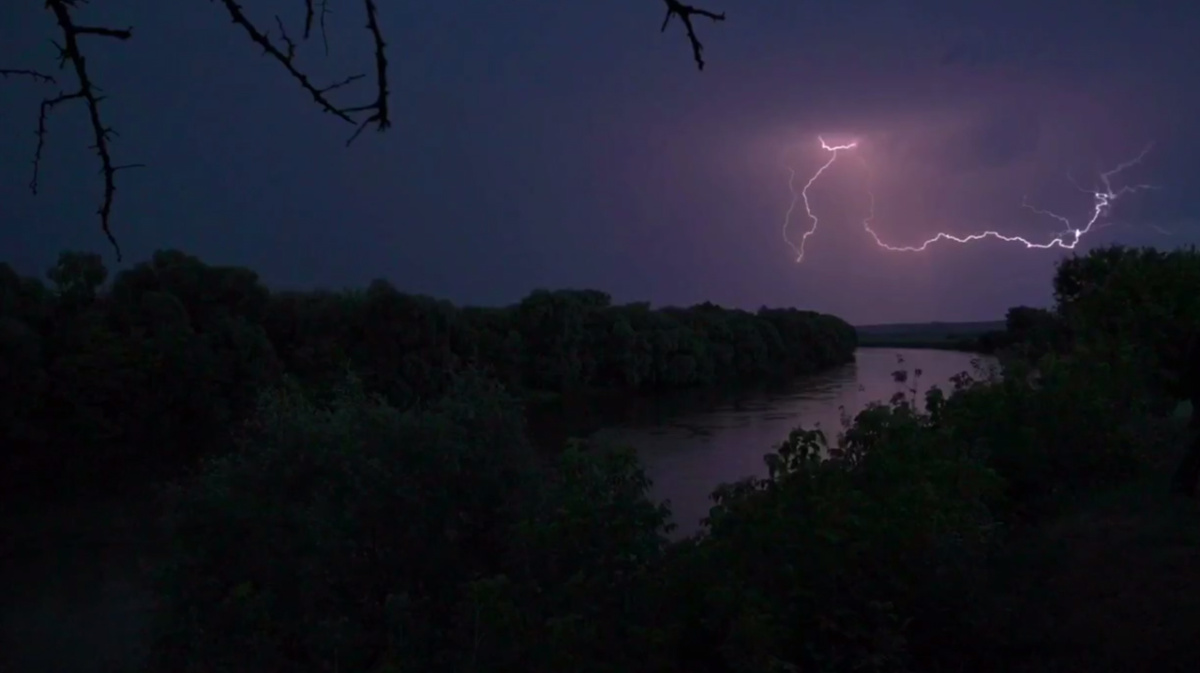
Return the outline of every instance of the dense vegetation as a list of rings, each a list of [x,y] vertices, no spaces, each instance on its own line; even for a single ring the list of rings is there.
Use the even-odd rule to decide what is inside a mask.
[[[731,314],[708,307],[654,313],[642,307],[613,308],[597,293],[541,293],[506,311],[463,310],[404,296],[379,283],[362,295],[271,295],[242,270],[211,270],[183,257],[163,256],[96,293],[102,273],[82,273],[65,257],[54,297],[31,301],[33,281],[14,286],[27,325],[56,325],[73,339],[29,326],[8,344],[53,343],[37,361],[83,401],[121,393],[103,408],[148,440],[177,436],[162,415],[180,407],[214,427],[234,423],[241,400],[255,399],[230,451],[209,454],[200,470],[162,493],[169,549],[160,561],[152,667],[164,671],[549,671],[906,671],[1139,670],[1099,649],[1075,648],[1075,668],[1056,660],[1031,670],[1040,652],[1021,647],[1017,631],[1030,621],[1011,601],[1020,542],[1074,499],[1130,482],[1177,446],[1147,432],[1176,397],[1198,397],[1187,348],[1200,323],[1200,255],[1114,248],[1067,260],[1058,269],[1054,310],[1010,313],[1011,344],[999,375],[960,375],[951,391],[914,389],[856,415],[838,438],[799,427],[766,457],[769,476],[718,487],[710,516],[697,536],[669,542],[668,509],[646,498],[648,483],[631,451],[574,443],[548,462],[533,455],[513,384],[562,390],[591,384],[680,385],[769,371],[786,350],[761,334],[772,324],[780,342],[810,344],[814,334],[835,342],[778,364],[794,372],[843,358],[853,335],[836,319],[800,313]],[[1195,648],[1170,650],[1171,663],[1200,662]],[[73,316],[38,323],[32,306]],[[107,414],[73,416],[96,433]],[[649,343],[647,360],[632,358],[630,343]],[[1138,657],[1156,644],[1139,642]],[[598,333],[605,345],[585,346]]]
[[[613,305],[608,295],[595,291],[537,291],[508,308],[458,308],[444,301],[401,293],[381,279],[364,290],[333,292],[272,292],[247,268],[211,266],[183,253],[168,251],[122,272],[111,280],[99,255],[64,252],[42,283],[0,265],[0,460],[6,493],[33,488],[77,492],[99,485],[110,487],[172,472],[227,448],[233,432],[250,414],[259,395],[288,381],[321,399],[352,370],[358,374],[365,390],[401,410],[442,399],[463,372],[475,371],[502,382],[510,393],[679,388],[803,374],[851,360],[855,345],[853,329],[837,318],[805,311],[764,309],[754,313],[712,306],[652,309],[646,304]]]

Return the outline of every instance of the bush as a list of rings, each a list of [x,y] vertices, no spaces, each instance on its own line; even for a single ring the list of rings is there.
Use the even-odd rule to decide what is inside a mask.
[[[369,670],[397,650],[430,657],[451,638],[461,578],[491,575],[505,552],[506,532],[523,514],[522,502],[529,488],[532,464],[523,436],[520,409],[494,385],[475,379],[464,380],[444,401],[426,410],[402,413],[367,395],[353,378],[339,390],[329,408],[319,408],[293,388],[267,395],[237,452],[208,462],[197,479],[170,489],[168,525],[174,548],[162,571],[165,626],[158,637],[158,664],[174,670],[282,671],[293,670]]]
[[[1048,354],[1034,366],[1019,360],[1008,364],[1002,377],[960,375],[951,394],[928,390],[923,411],[916,410],[917,383],[887,405],[872,405],[853,418],[832,444],[820,431],[797,429],[765,459],[769,475],[719,487],[703,531],[690,539],[667,543],[669,510],[645,497],[650,485],[633,452],[574,443],[548,465],[536,462],[525,439],[521,409],[498,385],[468,374],[453,381],[449,395],[436,404],[398,411],[349,378],[324,406],[291,386],[265,397],[234,454],[208,462],[195,478],[170,488],[168,523],[175,546],[161,572],[163,607],[156,644],[157,666],[174,671],[501,671],[505,672],[860,671],[942,670],[978,666],[997,613],[987,611],[992,556],[1010,520],[1041,513],[1062,493],[1116,481],[1131,472],[1139,457],[1130,421],[1144,412],[1136,356],[1079,349],[1068,355]]]
[[[704,593],[704,622],[716,630],[723,654],[735,670],[901,670],[913,649],[926,651],[951,642],[956,635],[940,633],[945,625],[958,623],[970,608],[975,579],[982,570],[995,525],[985,504],[1001,486],[996,476],[904,402],[890,406],[874,405],[858,415],[836,447],[829,448],[822,433],[798,429],[767,459],[769,477],[747,480],[718,489],[706,531],[691,549],[690,566],[701,568],[698,590]]]
[[[649,629],[635,628],[663,550],[666,510],[644,499],[648,482],[631,452],[571,447],[551,471],[537,468],[524,438],[521,408],[495,385],[469,376],[456,383],[448,397],[432,407],[401,412],[366,394],[354,377],[338,389],[328,407],[317,405],[293,386],[265,396],[237,451],[206,463],[197,477],[167,489],[168,527],[173,546],[159,573],[162,606],[155,644],[155,669],[178,671],[568,670],[598,670],[588,665],[615,659],[645,666]]]
[[[1084,350],[1067,356],[1045,355],[1034,368],[1019,359],[1007,363],[1003,378],[989,380],[960,379],[957,391],[935,409],[934,424],[963,444],[971,446],[1006,482],[1005,507],[1010,514],[1044,514],[1058,495],[1112,483],[1127,476],[1138,467],[1140,455],[1132,421],[1145,411],[1136,360],[1116,353],[1103,360]]]

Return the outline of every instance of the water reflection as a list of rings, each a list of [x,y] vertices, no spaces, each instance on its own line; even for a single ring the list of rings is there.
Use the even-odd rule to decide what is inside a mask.
[[[917,387],[921,396],[932,384],[948,389],[950,378],[964,371],[973,371],[974,354],[948,351],[905,349],[859,349],[855,362],[835,370],[779,389],[726,394],[700,393],[662,398],[613,400],[585,409],[570,409],[570,402],[558,410],[559,418],[573,418],[582,423],[558,428],[558,434],[588,434],[602,440],[629,444],[637,449],[648,474],[654,480],[653,498],[670,501],[680,536],[694,531],[711,506],[709,495],[716,485],[743,477],[766,475],[762,460],[795,426],[820,427],[833,438],[841,429],[842,410],[851,415],[863,409],[869,402],[889,400],[895,393]],[[900,368],[910,372],[906,383],[897,382],[892,374]]]

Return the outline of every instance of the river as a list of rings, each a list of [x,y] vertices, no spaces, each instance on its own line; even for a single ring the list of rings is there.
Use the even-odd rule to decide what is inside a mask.
[[[569,435],[589,436],[599,441],[634,446],[652,483],[651,499],[670,502],[678,537],[694,533],[711,508],[710,494],[716,485],[748,476],[766,476],[763,456],[781,442],[797,425],[824,430],[832,443],[842,427],[842,410],[853,416],[870,402],[887,401],[896,393],[918,388],[918,404],[932,384],[950,390],[950,378],[962,372],[974,373],[976,361],[987,367],[994,360],[969,353],[933,349],[859,348],[854,363],[774,389],[721,394],[709,391],[638,398],[623,396],[600,403],[572,404],[546,409],[531,421],[539,444],[562,442]],[[910,373],[905,383],[897,382],[893,374],[900,369]]]
[[[652,498],[671,502],[679,536],[694,532],[710,507],[708,496],[716,485],[746,476],[766,474],[762,458],[797,425],[818,426],[834,435],[840,428],[841,409],[853,414],[872,401],[886,400],[914,382],[911,373],[922,370],[916,382],[922,394],[932,384],[945,386],[953,375],[972,370],[973,355],[960,352],[887,348],[858,350],[855,363],[775,389],[735,393],[707,391],[649,397],[623,396],[599,402],[563,402],[531,414],[531,428],[538,444],[560,446],[567,436],[587,435],[636,447],[653,483]],[[46,525],[32,528],[40,542],[23,540],[12,546],[26,551],[7,557],[0,583],[0,673],[95,673],[130,670],[137,661],[150,598],[138,571],[139,541],[146,533],[145,525],[117,510],[108,515],[99,507],[65,516],[46,514]],[[909,383],[902,385],[892,378],[898,368],[910,371]]]

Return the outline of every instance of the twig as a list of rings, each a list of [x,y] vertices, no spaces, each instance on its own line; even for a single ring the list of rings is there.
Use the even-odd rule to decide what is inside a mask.
[[[326,27],[326,17],[330,12],[328,6],[328,0],[321,0],[320,4],[319,25],[321,32],[325,55],[329,56],[329,45]]]
[[[377,130],[383,131],[390,127],[391,123],[389,115],[388,99],[387,62],[385,52],[385,44],[378,24],[375,0],[364,0],[367,17],[367,30],[371,33],[375,46],[375,53],[377,80],[377,98],[373,103],[363,107],[358,110],[374,110],[373,114],[362,122],[352,136],[347,141],[345,145],[349,146],[367,126],[373,122],[377,124]]]
[[[314,9],[313,0],[305,0],[305,9],[306,9],[304,26],[303,39],[306,40],[310,38],[314,15]]]
[[[725,20],[724,12],[718,13],[684,4],[677,0],[663,0],[666,6],[666,14],[659,32],[665,32],[672,16],[678,16],[685,27],[688,39],[691,45],[695,61],[699,70],[703,70],[705,65],[702,55],[703,47],[696,34],[692,21],[692,16],[701,16],[716,22]]]
[[[46,139],[48,114],[60,104],[73,100],[83,100],[86,105],[95,143],[91,147],[100,159],[104,185],[104,198],[97,212],[100,218],[102,229],[120,261],[122,256],[118,242],[111,232],[110,221],[116,187],[115,174],[121,170],[141,166],[137,164],[117,166],[113,162],[108,141],[117,135],[116,131],[103,123],[99,109],[103,97],[97,95],[98,87],[91,81],[85,58],[79,46],[80,36],[97,36],[125,41],[132,37],[132,28],[121,29],[76,25],[70,12],[81,0],[46,0],[45,7],[52,12],[62,35],[62,44],[57,44],[60,69],[70,63],[78,82],[78,89],[73,92],[61,92],[55,96],[43,99],[40,105],[36,135],[37,141],[33,162],[33,174],[30,184],[31,192],[37,194],[41,158]],[[43,81],[54,82],[53,78],[39,73],[31,75]],[[13,71],[27,73],[32,71]]]
[[[291,62],[295,57],[296,53],[296,45],[289,37],[284,26],[281,18],[276,14],[275,20],[281,34],[281,38],[284,42],[287,48],[286,59]]]
[[[369,104],[357,106],[343,106],[334,103],[327,94],[365,76],[360,74],[347,77],[334,84],[319,88],[296,64],[296,46],[284,29],[282,20],[276,15],[276,22],[281,34],[283,49],[276,45],[265,31],[259,29],[250,20],[236,0],[220,0],[234,23],[242,28],[254,43],[260,46],[268,56],[279,62],[324,111],[358,127],[347,143],[353,142],[365,127],[373,123],[382,131],[392,125],[389,114],[385,44],[378,24],[376,0],[364,0],[368,27],[375,44],[377,91],[376,99]],[[316,10],[315,0],[305,0],[305,10],[304,39],[310,37]],[[323,33],[324,16],[327,10],[324,2],[320,2],[320,19]],[[361,122],[356,118],[356,114],[365,112],[370,113]]]
[[[28,77],[40,82],[53,84],[57,83],[54,77],[35,70],[27,69],[0,69],[0,76],[6,79],[11,76],[14,77]]]
[[[315,16],[316,17],[320,27],[325,54],[327,57],[329,54],[329,46],[326,28],[326,17],[329,13],[328,4],[328,0],[320,0],[319,7],[319,15],[315,7],[314,0],[305,0],[305,20],[303,38],[306,42],[311,36]]]
[[[36,132],[37,142],[33,159],[33,173],[29,185],[34,194],[38,194],[41,160],[46,142],[48,116],[59,104],[81,99],[86,105],[94,139],[90,148],[99,156],[104,182],[104,198],[98,210],[103,232],[121,261],[121,250],[109,227],[115,191],[115,173],[142,164],[117,165],[113,163],[109,142],[118,133],[103,123],[99,110],[100,90],[92,81],[79,42],[82,35],[124,40],[132,39],[132,29],[77,25],[71,12],[88,0],[44,0],[45,6],[54,16],[62,36],[62,44],[56,43],[60,69],[70,65],[78,82],[78,88],[72,92],[62,91],[41,101]],[[386,45],[378,16],[377,0],[362,0],[367,29],[374,44],[375,98],[370,103],[356,106],[337,105],[329,97],[330,93],[366,77],[364,73],[352,75],[320,88],[296,64],[298,45],[288,34],[280,17],[274,16],[282,47],[252,23],[236,0],[220,0],[232,20],[270,57],[281,64],[324,111],[356,127],[346,144],[350,145],[371,124],[382,132],[392,126]],[[697,37],[692,19],[698,15],[715,22],[725,20],[725,15],[685,4],[679,0],[663,0],[667,11],[660,31],[664,33],[673,15],[682,20],[698,69],[704,69],[703,45]],[[305,0],[303,40],[309,40],[316,25],[320,30],[326,56],[329,50],[325,19],[330,12],[328,0]],[[37,70],[25,69],[0,69],[0,78],[25,77],[42,83],[57,84],[55,77]]]

